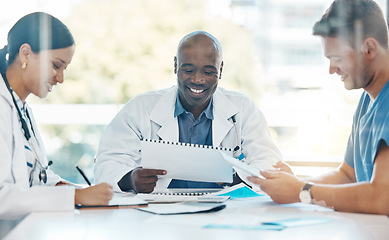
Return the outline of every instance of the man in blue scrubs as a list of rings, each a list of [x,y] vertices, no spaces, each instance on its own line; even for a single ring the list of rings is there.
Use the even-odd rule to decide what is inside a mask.
[[[381,10],[373,0],[335,0],[327,11],[314,26],[313,35],[322,37],[325,56],[330,60],[329,74],[338,74],[346,89],[364,89],[354,116],[352,130],[348,143],[344,160],[339,169],[324,175],[309,180],[297,178],[291,174],[279,171],[263,171],[262,173],[266,180],[251,177],[251,181],[260,185],[262,189],[270,195],[275,202],[282,203],[298,202],[315,203],[319,202],[340,211],[371,213],[384,214],[389,215],[389,85],[389,55],[387,26]]]

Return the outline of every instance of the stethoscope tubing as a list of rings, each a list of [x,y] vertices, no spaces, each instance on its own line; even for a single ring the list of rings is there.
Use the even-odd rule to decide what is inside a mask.
[[[42,179],[45,184],[47,181],[47,175],[46,171],[51,164],[52,162],[50,161],[47,167],[44,167],[42,163],[40,161],[38,155],[34,146],[31,141],[31,134],[29,130],[26,122],[22,116],[21,110],[19,108],[13,95],[12,90],[4,73],[1,73],[2,76],[8,90],[9,91],[13,101],[14,105],[17,110],[18,114],[18,116],[20,120],[24,134],[24,136],[31,148],[32,153],[33,152],[35,160],[39,165],[41,168],[41,172],[40,170],[39,176],[40,182]],[[31,179],[31,174],[33,174],[35,167],[35,163],[34,164],[32,172],[31,170],[30,179]],[[31,125],[31,119],[29,115],[27,110],[27,116],[29,119]],[[30,184],[30,188],[32,185],[32,180],[31,180]],[[32,125],[31,126],[32,131],[34,131]]]

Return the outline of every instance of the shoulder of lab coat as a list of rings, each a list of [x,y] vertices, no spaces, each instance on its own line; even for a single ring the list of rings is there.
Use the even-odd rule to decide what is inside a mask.
[[[178,141],[178,126],[174,122],[174,106],[178,87],[174,86],[170,88],[148,92],[136,96],[129,100],[114,118],[108,126],[102,137],[97,153],[94,171],[96,183],[105,182],[109,183],[113,186],[115,191],[121,191],[117,183],[124,175],[140,165],[141,156],[140,153],[140,139],[144,138],[151,139],[159,139],[159,133],[175,141]]]
[[[280,151],[273,141],[264,115],[252,100],[244,94],[219,88],[219,90],[229,101],[224,100],[222,107],[233,108],[230,106],[235,106],[238,110],[235,115],[236,123],[238,130],[238,136],[236,136],[236,131],[233,129],[223,138],[223,147],[234,148],[237,144],[239,138],[240,140],[241,148],[245,156],[247,163],[260,170],[272,168],[272,165],[281,160],[282,158]],[[214,100],[218,100],[216,92]]]
[[[1,154],[0,163],[0,219],[13,219],[21,217],[33,211],[74,210],[74,193],[75,191],[73,187],[64,188],[56,187],[29,187],[28,176],[25,154],[23,135],[21,131],[18,118],[11,96],[6,87],[3,80],[0,77],[0,150]]]

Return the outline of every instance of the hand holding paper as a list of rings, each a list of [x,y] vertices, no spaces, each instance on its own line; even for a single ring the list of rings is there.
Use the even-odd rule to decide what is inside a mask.
[[[258,169],[254,168],[247,164],[233,157],[228,155],[223,152],[220,152],[220,153],[226,162],[230,163],[241,178],[242,179],[246,181],[247,181],[247,177],[252,176],[258,177],[262,179],[264,179],[262,175],[260,173]]]
[[[157,169],[149,169],[137,168],[132,171],[131,175],[130,180],[132,183],[133,190],[134,190],[139,193],[149,193],[153,191],[155,186],[158,179],[158,175],[166,175],[166,171],[165,170]]]
[[[231,183],[233,170],[230,164],[225,161],[219,152],[223,152],[227,155],[232,153],[230,149],[215,148],[210,146],[176,143],[172,143],[153,140],[142,140],[141,143],[142,164],[143,168],[158,169],[164,169],[167,173],[161,177],[193,181],[212,182],[222,182]]]

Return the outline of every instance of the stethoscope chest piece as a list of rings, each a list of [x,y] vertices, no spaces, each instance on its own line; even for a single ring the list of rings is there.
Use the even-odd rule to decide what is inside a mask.
[[[46,184],[47,180],[47,173],[45,169],[41,169],[39,173],[39,181],[44,181],[42,182]]]
[[[39,161],[37,162],[41,165],[41,169],[39,173],[39,181],[44,181],[42,182],[46,184],[47,182],[47,173],[46,169],[48,169],[50,165],[52,165],[53,162],[50,160],[48,163],[47,167],[43,167]]]

